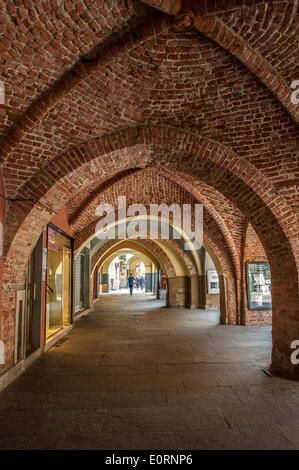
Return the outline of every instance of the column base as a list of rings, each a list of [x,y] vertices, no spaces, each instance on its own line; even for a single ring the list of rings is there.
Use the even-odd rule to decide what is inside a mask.
[[[298,365],[294,365],[291,367],[286,369],[276,365],[272,363],[269,368],[270,373],[274,376],[280,377],[285,379],[299,381],[299,363]]]

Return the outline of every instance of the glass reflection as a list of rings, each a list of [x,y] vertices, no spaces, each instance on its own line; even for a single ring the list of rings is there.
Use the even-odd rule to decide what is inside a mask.
[[[64,327],[70,324],[71,302],[71,240],[60,233],[49,225],[48,230],[48,249],[47,272],[47,292],[46,315],[46,339]]]
[[[272,309],[271,292],[271,278],[270,267],[268,262],[247,262],[246,265],[247,290],[248,294],[248,307],[250,310],[267,309]]]

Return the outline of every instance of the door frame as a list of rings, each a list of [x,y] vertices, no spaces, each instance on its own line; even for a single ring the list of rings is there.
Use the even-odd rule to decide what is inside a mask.
[[[46,238],[47,260],[46,272],[45,274],[46,282],[47,284],[48,272],[48,229],[51,228],[70,240],[70,248],[71,252],[70,261],[70,268],[71,272],[70,277],[70,325],[73,324],[74,313],[73,311],[74,305],[74,301],[73,297],[74,293],[74,278],[73,280],[74,272],[74,239],[54,224],[50,222],[46,227]],[[43,334],[44,340],[44,345],[48,341],[54,337],[54,335],[47,338],[46,335],[46,319],[47,297],[47,289],[45,289],[44,309],[45,315],[44,330]],[[62,318],[63,316],[63,309],[62,311]],[[62,328],[57,331],[61,331]],[[62,301],[63,303],[63,298]]]

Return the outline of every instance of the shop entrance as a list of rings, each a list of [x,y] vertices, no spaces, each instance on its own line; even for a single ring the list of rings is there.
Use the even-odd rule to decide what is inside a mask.
[[[71,296],[72,286],[72,239],[63,234],[55,227],[49,225],[48,230],[48,249],[47,272],[47,291],[46,314],[46,339],[47,339],[63,328],[67,326],[71,323],[71,306],[72,300]]]

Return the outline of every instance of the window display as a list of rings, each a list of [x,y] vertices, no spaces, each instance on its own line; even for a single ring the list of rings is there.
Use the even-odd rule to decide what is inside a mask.
[[[72,240],[68,237],[62,234],[58,228],[48,225],[48,247],[47,270],[47,281],[46,324],[46,338],[48,338],[61,329],[70,324],[71,320],[71,301],[72,297],[71,293],[72,287]]]
[[[246,277],[247,285],[248,307],[249,310],[257,310],[270,309],[272,308],[271,293],[271,276],[269,262],[258,261],[256,262],[246,262]]]

